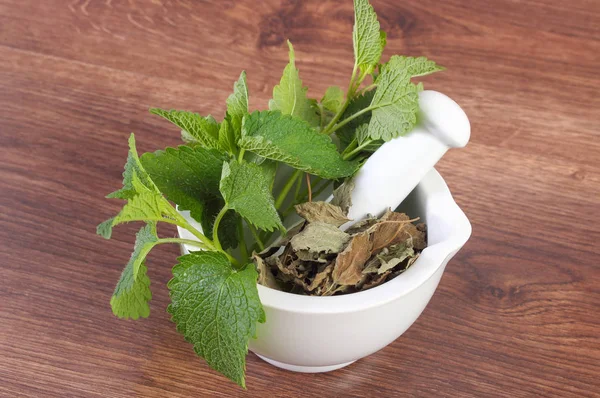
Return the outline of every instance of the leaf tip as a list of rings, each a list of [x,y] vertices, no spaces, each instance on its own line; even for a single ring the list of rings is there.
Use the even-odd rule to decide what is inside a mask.
[[[112,234],[112,229],[114,218],[115,217],[113,217],[99,224],[96,228],[96,233],[106,239],[110,239]]]

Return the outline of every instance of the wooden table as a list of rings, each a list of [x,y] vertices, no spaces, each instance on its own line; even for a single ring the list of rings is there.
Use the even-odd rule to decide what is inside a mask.
[[[208,368],[176,331],[165,310],[168,303],[166,284],[178,248],[164,246],[152,253],[149,264],[154,294],[150,319],[124,322],[112,316],[109,303],[114,284],[130,254],[135,226],[119,227],[111,243],[95,235],[95,225],[115,213],[121,204],[102,197],[119,186],[128,134],[135,131],[140,152],[179,144],[178,130],[146,112],[150,106],[193,110],[222,117],[225,100],[242,67],[248,72],[252,108],[264,108],[287,60],[286,37],[295,44],[301,75],[313,96],[320,96],[330,84],[346,85],[352,68],[352,1],[314,1],[70,0],[3,0],[0,11],[0,396],[202,397],[469,396],[600,396],[600,3],[595,0],[480,1],[450,0],[440,2],[372,0],[388,36],[387,54],[427,55],[449,69],[424,80],[427,87],[447,93],[464,107],[472,122],[472,137],[467,149],[450,151],[437,166],[473,225],[473,237],[450,264],[432,301],[413,327],[387,348],[344,369],[328,374],[296,374],[276,369],[249,354],[246,392]]]

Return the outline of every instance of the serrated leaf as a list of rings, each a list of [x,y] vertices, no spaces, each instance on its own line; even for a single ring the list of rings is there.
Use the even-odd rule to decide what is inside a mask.
[[[107,239],[111,236],[113,226],[123,223],[134,221],[144,221],[149,222],[164,221],[172,218],[174,214],[174,210],[162,195],[144,168],[137,154],[134,135],[132,133],[129,139],[129,145],[130,149],[124,173],[123,188],[108,196],[111,197],[127,199],[127,202],[118,215],[98,225],[97,229],[97,233]]]
[[[113,217],[99,224],[96,228],[96,233],[106,239],[110,239],[112,234],[112,230],[114,219],[114,217]]]
[[[227,105],[226,120],[228,120],[232,128],[231,132],[235,138],[235,142],[240,139],[242,121],[243,117],[248,113],[249,99],[249,95],[246,77],[246,72],[242,71],[238,80],[234,83],[233,92],[226,100]]]
[[[368,0],[354,0],[354,5],[355,21],[353,29],[353,37],[355,61],[364,73],[370,73],[380,60],[385,42],[385,33],[381,34],[380,25],[373,7],[369,4]]]
[[[237,153],[237,147],[236,143],[240,136],[237,137],[231,125],[226,118],[221,124],[219,130],[219,145],[220,149],[226,152],[233,154]],[[241,119],[240,121],[240,130],[241,128]]]
[[[391,58],[397,58],[397,62],[399,63],[399,67],[403,68],[407,70],[411,77],[416,77],[428,75],[432,73],[445,70],[445,68],[439,65],[423,56],[419,57],[399,56],[394,56]]]
[[[259,299],[257,289],[257,273],[253,264],[249,264],[239,271],[234,270],[224,254],[217,252],[197,252],[178,258],[179,263],[173,268],[173,277],[168,284],[171,300],[168,310],[177,326],[177,330],[183,334],[186,340],[194,345],[195,352],[206,360],[209,366],[245,388],[245,360],[248,350],[248,339],[256,335],[256,322],[265,322],[265,314]]]
[[[207,202],[212,201],[221,197],[218,190],[220,178],[225,156],[216,150],[199,147],[180,146],[176,148],[167,148],[163,151],[158,151],[151,153],[146,153],[141,156],[141,162],[144,168],[161,192],[170,200],[176,203],[181,210],[190,210],[191,216],[198,221],[202,220],[202,216]]]
[[[321,101],[324,108],[334,113],[337,113],[345,102],[345,95],[342,89],[338,86],[331,86],[327,88],[327,89]]]
[[[302,120],[287,115],[283,115],[277,111],[257,111],[247,116],[244,120],[242,130],[242,138],[238,144],[242,148],[266,158],[283,162],[297,169],[328,179],[337,179],[352,175],[356,170],[358,166],[357,162],[344,161],[338,152],[330,137],[319,133]]]
[[[352,141],[355,137],[356,130],[361,124],[369,123],[371,116],[371,112],[367,112],[352,120],[348,123],[337,130],[335,134],[337,135],[343,148],[346,148]],[[376,90],[370,90],[352,99],[340,119],[343,120],[368,107],[372,101]]]
[[[393,56],[383,68],[382,72],[377,79],[377,89],[370,106],[372,110],[369,125],[369,135],[371,139],[380,139],[387,141],[407,133],[416,125],[416,117],[418,109],[418,95],[416,86],[410,82],[411,75],[405,65],[403,60],[397,56]]]
[[[269,183],[265,178],[263,171],[257,164],[245,162],[239,163],[235,160],[228,163],[224,163],[222,173],[220,184],[220,190],[225,200],[227,208],[234,210],[249,222],[258,228],[265,230],[271,231],[278,228],[283,230],[283,225],[275,207],[274,202]]]
[[[147,275],[147,269],[144,263],[146,257],[150,251],[158,242],[158,238],[156,234],[156,224],[150,223],[139,230],[137,234],[133,252],[128,263],[123,271],[110,301],[111,307],[114,314],[121,318],[128,318],[137,319],[140,317],[148,317],[150,311],[148,303],[152,296],[150,289],[150,281]]]
[[[136,191],[132,184],[133,176],[136,175],[142,184],[152,190],[153,185],[146,173],[144,171],[139,159],[137,152],[134,134],[132,133],[128,139],[129,149],[128,155],[123,174],[123,188],[111,193],[106,196],[108,198],[129,199],[136,195]]]
[[[358,145],[362,147],[362,151],[369,152],[374,152],[385,142],[382,140],[371,140],[369,133],[369,125],[370,124],[366,123],[361,125],[357,128],[355,133]]]
[[[189,142],[196,142],[207,148],[218,148],[219,126],[215,119],[210,116],[203,117],[196,113],[186,111],[170,110],[165,110],[158,108],[151,108],[150,113],[163,117],[177,126],[184,130],[186,134],[182,133],[182,137]]]
[[[302,81],[299,76],[299,72],[295,65],[295,56],[293,47],[290,41],[288,41],[289,51],[289,63],[284,69],[279,85],[275,86],[273,90],[273,98],[269,103],[269,110],[278,110],[287,115],[292,115],[304,120],[313,126],[319,125],[319,120],[316,109],[312,101],[307,98],[307,88],[302,86]]]

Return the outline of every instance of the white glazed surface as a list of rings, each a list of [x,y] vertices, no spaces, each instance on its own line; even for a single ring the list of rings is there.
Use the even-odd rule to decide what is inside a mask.
[[[297,371],[314,372],[333,370],[378,351],[396,339],[410,327],[422,312],[434,293],[447,263],[465,243],[471,234],[470,223],[453,199],[444,181],[433,168],[424,177],[401,207],[411,215],[421,216],[428,226],[428,245],[419,258],[405,273],[375,288],[363,292],[333,297],[310,297],[281,292],[259,285],[258,292],[266,314],[267,323],[257,325],[257,339],[250,339],[249,349],[277,366]],[[179,230],[181,237],[194,239],[187,231]],[[194,225],[198,226],[186,213],[182,212]]]

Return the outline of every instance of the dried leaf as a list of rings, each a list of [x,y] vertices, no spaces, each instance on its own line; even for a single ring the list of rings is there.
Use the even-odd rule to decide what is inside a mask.
[[[355,234],[366,231],[368,229],[377,223],[378,219],[375,217],[369,214],[366,218],[356,223],[346,230],[346,232],[352,235]]]
[[[338,227],[349,221],[340,207],[326,202],[319,201],[315,202],[308,202],[294,206],[298,215],[310,223],[317,222],[323,222]]]
[[[341,185],[333,191],[333,198],[330,203],[341,208],[344,214],[347,215],[350,208],[352,204],[351,196],[355,186],[355,182],[353,178],[347,180]]]
[[[333,269],[333,264],[328,264],[327,266],[323,267],[321,271],[317,273],[311,283],[308,287],[307,291],[312,291],[314,290],[326,280],[330,275]]]
[[[293,237],[290,242],[293,251],[306,250],[318,253],[320,252],[329,253],[338,253],[343,250],[350,237],[350,236],[333,225],[321,222],[308,223],[304,230]]]
[[[403,262],[407,259],[415,256],[414,248],[410,245],[404,244],[399,244],[385,249],[379,254],[377,256],[381,261],[381,266],[376,273],[382,274],[392,269]]]
[[[331,260],[327,259],[327,255],[324,253],[313,252],[308,250],[300,250],[296,252],[296,254],[300,260],[305,261],[306,261],[322,263],[326,263],[330,261]]]
[[[417,247],[414,243],[422,233],[416,229],[416,226],[412,224],[410,218],[405,214],[392,212],[388,210],[381,218],[379,222],[368,230],[372,232],[373,252],[376,253],[382,249],[391,245],[403,242],[409,239],[413,240],[412,246]]]
[[[371,288],[375,287],[385,282],[390,274],[389,270],[388,272],[387,272],[383,274],[378,274],[374,276],[371,280],[367,282],[363,285],[361,290],[367,290]]]
[[[344,251],[339,254],[336,260],[334,269],[332,274],[334,282],[340,285],[355,285],[360,281],[365,263],[371,256],[372,246],[369,233],[365,232],[354,236]]]
[[[281,290],[281,288],[278,284],[273,274],[268,266],[260,256],[254,253],[253,258],[256,267],[259,274],[258,279],[258,283],[264,286],[277,290]]]
[[[381,260],[378,256],[374,256],[366,263],[365,267],[362,272],[364,274],[377,273],[381,265]]]

